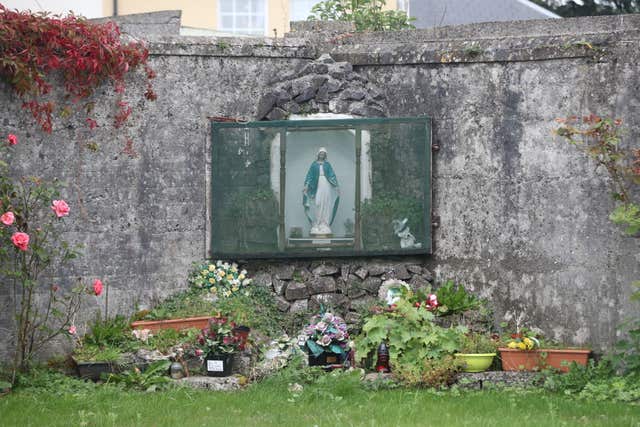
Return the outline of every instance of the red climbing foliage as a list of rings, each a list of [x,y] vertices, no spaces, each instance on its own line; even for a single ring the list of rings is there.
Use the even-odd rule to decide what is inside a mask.
[[[0,77],[8,83],[22,100],[24,108],[30,111],[36,121],[44,131],[50,133],[52,129],[52,118],[56,112],[65,118],[74,110],[84,110],[87,116],[86,123],[92,130],[98,124],[90,115],[93,109],[93,102],[81,103],[92,95],[97,88],[107,83],[112,84],[115,92],[121,95],[125,90],[125,74],[140,68],[144,69],[147,81],[147,88],[144,96],[149,100],[157,99],[150,81],[156,75],[147,63],[149,52],[142,42],[121,43],[119,27],[113,21],[100,24],[92,23],[81,17],[52,15],[44,13],[33,14],[29,12],[11,11],[0,3]],[[119,97],[114,122],[116,128],[120,127],[131,114],[131,106]],[[64,104],[56,104],[47,95],[61,84],[64,95]]]

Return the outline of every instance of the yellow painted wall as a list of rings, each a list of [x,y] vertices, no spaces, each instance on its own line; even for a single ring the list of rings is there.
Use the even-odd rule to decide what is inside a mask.
[[[217,14],[218,8],[218,0],[118,0],[118,14],[122,15],[165,10],[182,10],[182,26],[209,29],[213,30],[217,29],[218,18]],[[289,0],[268,0],[267,36],[273,36],[275,30],[278,37],[282,37],[289,29]],[[113,16],[113,0],[104,0],[103,5],[104,16]],[[397,9],[397,0],[388,0],[385,9]]]

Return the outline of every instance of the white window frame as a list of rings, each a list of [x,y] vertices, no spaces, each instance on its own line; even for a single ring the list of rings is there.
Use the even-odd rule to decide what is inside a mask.
[[[246,35],[259,35],[266,36],[268,33],[268,8],[269,0],[218,0],[218,27],[217,25],[218,31]],[[236,27],[236,19],[238,15],[235,11],[237,2],[250,2],[248,1],[254,2],[263,1],[263,19],[264,29],[261,34],[256,32],[257,29],[247,28],[240,28]],[[222,3],[225,1],[231,1],[233,5],[233,13],[222,13]],[[233,16],[233,20],[234,24],[232,28],[223,28],[222,22],[224,16]],[[254,15],[250,12],[241,16],[248,16],[248,21],[250,24],[252,16],[260,16],[258,15]]]
[[[406,16],[410,16],[410,0],[397,0],[397,8],[399,11],[403,11],[408,15]]]

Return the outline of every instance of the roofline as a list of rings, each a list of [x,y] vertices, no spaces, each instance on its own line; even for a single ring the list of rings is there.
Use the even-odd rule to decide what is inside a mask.
[[[528,0],[517,0],[517,1],[525,6],[526,6],[551,18],[562,18],[561,16],[554,13],[547,9],[532,2]]]

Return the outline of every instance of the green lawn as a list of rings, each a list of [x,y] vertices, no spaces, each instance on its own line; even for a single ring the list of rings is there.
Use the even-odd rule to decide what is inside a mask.
[[[450,392],[438,393],[425,390],[393,390],[367,391],[352,384],[336,383],[334,387],[322,386],[307,386],[300,396],[295,399],[284,384],[264,383],[233,393],[197,391],[182,389],[154,393],[126,392],[109,387],[100,387],[89,393],[69,394],[60,396],[18,391],[0,399],[0,426],[248,426],[252,427],[273,426],[534,426],[636,426],[640,427],[640,406],[605,402],[587,402],[549,393],[514,391]]]

